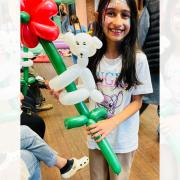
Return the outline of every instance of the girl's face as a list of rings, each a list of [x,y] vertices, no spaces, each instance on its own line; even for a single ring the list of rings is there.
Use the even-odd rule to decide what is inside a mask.
[[[111,0],[107,8],[105,9],[103,14],[104,18],[102,18],[103,30],[104,33],[106,37],[107,42],[116,42],[116,43],[120,41],[129,33],[130,29],[130,9],[127,4],[126,1],[127,0]]]

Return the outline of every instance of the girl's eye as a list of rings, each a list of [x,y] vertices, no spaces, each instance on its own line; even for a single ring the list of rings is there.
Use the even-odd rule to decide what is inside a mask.
[[[86,45],[86,42],[83,42],[83,45]]]
[[[107,12],[106,11],[106,15],[110,17],[114,17],[115,15],[115,13],[111,11]]]
[[[76,44],[79,45],[79,43],[80,42],[76,41]]]
[[[125,19],[129,19],[130,18],[130,14],[128,13],[122,13],[122,17]]]

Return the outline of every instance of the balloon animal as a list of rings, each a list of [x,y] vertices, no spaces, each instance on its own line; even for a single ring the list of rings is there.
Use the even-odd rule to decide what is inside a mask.
[[[66,71],[67,69],[61,57],[56,48],[52,42],[57,38],[59,34],[59,30],[55,23],[53,22],[51,18],[56,15],[58,11],[56,3],[52,0],[21,0],[21,41],[26,47],[30,47],[32,48],[37,46],[39,42],[40,42],[49,58],[57,74],[59,75]],[[103,108],[97,108],[90,112],[83,101],[79,103],[74,105],[80,114],[80,116],[70,118],[65,120],[65,127],[68,128],[78,127],[84,125],[88,126],[95,123],[99,120],[106,118],[108,112]],[[101,151],[108,163],[114,173],[119,174],[121,171],[121,166],[116,156],[106,138],[97,143]],[[76,86],[74,82],[73,82],[66,87],[67,92],[71,92],[77,90]],[[95,139],[101,138],[100,136]]]
[[[59,90],[64,88],[71,83],[76,79],[79,78],[82,80],[83,84],[82,88],[78,88],[78,90],[71,92],[68,93],[65,91],[62,92],[59,97],[60,102],[65,105],[71,105],[76,104],[90,97],[92,100],[99,103],[103,101],[104,98],[101,92],[97,90],[93,76],[91,72],[86,66],[87,66],[89,61],[88,57],[90,57],[94,55],[96,51],[96,49],[100,49],[102,47],[102,43],[97,37],[93,37],[88,34],[84,33],[80,33],[76,35],[70,32],[69,32],[64,35],[63,36],[63,40],[69,45],[71,52],[77,56],[78,57],[77,62],[77,64],[73,65],[60,75],[52,79],[49,83],[50,87],[55,90]]]

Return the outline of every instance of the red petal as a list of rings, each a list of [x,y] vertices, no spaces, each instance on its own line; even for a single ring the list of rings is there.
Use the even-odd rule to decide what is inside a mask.
[[[53,41],[56,40],[59,34],[59,29],[53,21],[48,21],[50,22],[46,22],[46,24],[44,23],[45,24],[41,24],[37,22],[31,22],[32,31],[39,37],[41,37],[41,38],[49,41]]]
[[[52,0],[21,0],[21,10],[23,10],[30,14],[30,21],[28,25],[29,26],[22,26],[22,35],[23,33],[22,37],[23,41],[31,46],[37,43],[38,41],[38,37],[40,37],[46,40],[51,41],[55,40],[58,37],[59,33],[59,29],[57,25],[50,19],[52,16],[57,14],[57,12],[58,12],[56,3]],[[34,42],[30,42],[31,38],[33,38],[32,41]],[[25,37],[25,34],[27,36],[29,37]]]
[[[58,10],[57,11],[57,6],[53,0],[47,0],[45,1],[44,1],[40,4],[38,6],[34,11],[32,17],[30,25],[32,31],[38,36],[46,40],[51,41],[55,40],[58,37],[59,33],[59,29],[57,25],[50,19],[52,16],[57,14]]]
[[[20,7],[21,11],[25,11],[25,4],[26,0],[21,0],[20,3]]]
[[[55,2],[51,0],[47,0],[42,2],[35,8],[34,7],[34,11],[32,13],[33,19],[35,18],[38,22],[43,18],[47,18],[48,20],[51,16],[55,16],[58,12],[57,6]]]
[[[31,15],[33,14],[34,9],[36,9],[37,8],[39,4],[40,4],[45,0],[20,0],[22,1],[22,5],[23,3],[25,8],[24,10]]]
[[[22,45],[23,43],[26,47],[31,48],[33,48],[37,46],[39,42],[37,36],[34,35],[30,30],[28,25],[26,24],[21,24],[21,39]]]

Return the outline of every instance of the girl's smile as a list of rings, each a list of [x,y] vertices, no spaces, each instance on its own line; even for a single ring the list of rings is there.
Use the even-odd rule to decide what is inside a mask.
[[[109,30],[112,34],[114,36],[119,36],[123,34],[124,33],[124,29],[120,28],[109,28]]]
[[[118,1],[116,2],[110,2],[107,8],[107,9],[104,10],[103,26],[103,30],[106,36],[108,42],[118,42],[120,41],[129,33],[130,29],[130,10],[126,2]]]

